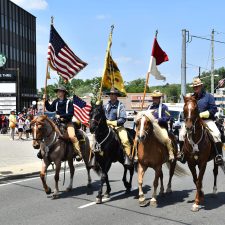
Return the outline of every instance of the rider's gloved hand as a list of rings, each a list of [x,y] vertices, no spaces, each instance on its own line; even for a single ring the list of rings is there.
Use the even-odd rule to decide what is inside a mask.
[[[111,126],[109,125],[116,127],[117,125],[117,121],[116,120],[114,121],[107,120],[107,125]]]
[[[202,112],[199,114],[200,118],[205,118],[205,119],[209,118],[210,114],[208,110],[203,112]]]
[[[56,114],[55,118],[56,116],[56,119],[60,119],[60,115]]]

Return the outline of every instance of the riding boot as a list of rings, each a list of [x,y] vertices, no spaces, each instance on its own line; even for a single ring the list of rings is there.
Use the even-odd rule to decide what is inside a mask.
[[[222,165],[224,163],[223,158],[222,145],[224,145],[220,142],[216,142],[218,143],[215,143],[216,156],[215,157],[215,163],[218,165]]]
[[[41,150],[39,150],[38,154],[37,152],[37,156],[39,159],[43,159],[41,152]]]
[[[181,163],[185,164],[186,162],[185,156],[184,155],[183,148],[184,142],[182,141],[181,140],[179,144],[180,146],[180,150],[178,154],[177,153],[177,158]]]
[[[73,147],[76,155],[76,159],[78,162],[82,160],[81,148],[80,144],[81,145],[77,138],[76,137],[76,141],[73,143]]]
[[[169,156],[169,161],[173,161],[174,159],[173,147],[170,139],[169,139],[166,144],[168,150]]]

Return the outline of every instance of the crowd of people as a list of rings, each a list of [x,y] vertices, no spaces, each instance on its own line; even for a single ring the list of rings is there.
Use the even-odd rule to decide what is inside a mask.
[[[4,114],[1,114],[0,117],[0,133],[3,134],[7,134],[9,131],[10,136],[10,140],[16,140],[14,139],[21,140],[29,140],[31,131],[30,128],[30,123],[34,115],[34,112],[31,107],[30,109],[19,112],[18,111],[17,115],[15,110],[11,110],[10,115],[8,116]],[[17,136],[17,138],[14,137]],[[25,137],[22,136],[24,135]]]

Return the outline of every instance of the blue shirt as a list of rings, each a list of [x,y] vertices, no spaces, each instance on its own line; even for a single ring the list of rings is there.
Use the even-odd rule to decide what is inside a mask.
[[[201,92],[197,97],[195,96],[197,100],[198,107],[199,113],[203,112],[208,110],[210,114],[210,119],[214,119],[214,116],[217,111],[217,105],[216,107],[214,96],[207,92],[203,90]]]
[[[168,108],[165,104],[162,104],[161,114],[161,118],[159,118],[159,104],[153,104],[147,108],[149,109],[147,110],[156,110],[153,112],[153,116],[157,119],[158,119],[159,122],[162,122],[167,123],[168,122],[170,118],[170,114]]]
[[[110,100],[104,107],[105,113],[107,120],[113,121],[117,121],[117,126],[123,126],[123,125],[126,121],[126,112],[125,108],[123,104],[117,100],[113,105]],[[119,110],[118,108],[119,106]]]
[[[69,122],[72,118],[74,113],[74,109],[72,101],[69,100],[68,108],[68,112],[66,112],[67,104],[68,99],[66,98],[62,100],[59,99],[55,99],[51,104],[47,101],[45,102],[45,106],[48,111],[52,112],[56,112],[60,117],[68,120]]]

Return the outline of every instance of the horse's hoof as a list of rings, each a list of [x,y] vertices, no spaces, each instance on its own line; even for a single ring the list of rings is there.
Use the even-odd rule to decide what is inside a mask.
[[[72,190],[71,186],[70,188],[69,186],[67,189],[66,187],[66,192],[71,192]]]
[[[166,193],[170,194],[171,192],[172,194],[172,189],[171,188],[167,188]]]
[[[125,193],[128,194],[132,193],[131,192],[131,188],[127,188]]]
[[[139,201],[139,206],[141,207],[145,207],[149,205],[149,200],[148,202],[145,198],[143,201]]]
[[[217,187],[213,187],[213,194],[216,195],[217,193]]]
[[[105,199],[109,199],[110,198],[110,194],[106,193],[103,195],[104,200]]]
[[[199,205],[195,204],[193,204],[191,210],[193,212],[198,212],[199,210]]]
[[[54,200],[59,198],[59,195],[57,194],[53,194],[52,197],[53,201]]]
[[[52,192],[50,186],[47,191],[45,191],[47,195],[50,195],[51,193]]]
[[[157,207],[157,203],[156,199],[151,199],[150,201],[150,205],[153,207]]]
[[[102,202],[102,198],[100,198],[96,197],[96,204],[101,204]]]

